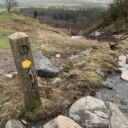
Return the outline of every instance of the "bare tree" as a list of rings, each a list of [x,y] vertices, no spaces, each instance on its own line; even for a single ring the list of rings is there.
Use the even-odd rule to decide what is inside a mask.
[[[3,0],[6,6],[7,11],[10,12],[13,8],[15,11],[15,9],[18,5],[17,0]]]

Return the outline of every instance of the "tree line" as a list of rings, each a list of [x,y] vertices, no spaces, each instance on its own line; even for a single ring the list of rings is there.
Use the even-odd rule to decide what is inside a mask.
[[[104,18],[104,19],[106,23],[107,24],[113,22],[115,22],[120,19],[124,19],[126,27],[128,27],[128,0],[114,0],[113,3],[111,3],[108,9]]]
[[[38,16],[38,17],[51,18],[52,20],[52,24],[56,23],[58,27],[61,23],[62,26],[70,26],[71,24],[75,24],[77,27],[77,25],[81,27],[81,28],[85,28],[90,26],[90,25],[94,23],[104,15],[105,11],[105,9],[103,8],[93,8],[83,9],[79,9],[73,10],[69,8],[70,9],[58,8],[53,7],[51,8],[24,8],[20,9],[20,12],[26,14],[36,17],[35,16],[39,15]],[[45,22],[44,18],[43,21],[44,22]]]

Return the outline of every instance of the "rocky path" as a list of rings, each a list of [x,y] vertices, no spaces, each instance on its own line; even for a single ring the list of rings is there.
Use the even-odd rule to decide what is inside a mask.
[[[105,83],[104,83],[106,88],[101,89],[97,91],[97,97],[105,101],[109,101],[114,103],[117,104],[120,109],[127,117],[128,119],[128,77],[127,79],[128,75],[128,67],[127,69],[128,65],[126,63],[126,56],[122,55],[119,58],[119,69],[121,70],[121,74],[114,74],[113,76],[109,76],[107,79]]]
[[[108,78],[106,81],[106,88],[101,89],[97,91],[97,97],[105,101],[109,101],[114,103],[118,105],[118,106],[127,117],[128,119],[128,82],[124,80],[121,79],[119,74],[116,74],[116,75],[109,77]]]

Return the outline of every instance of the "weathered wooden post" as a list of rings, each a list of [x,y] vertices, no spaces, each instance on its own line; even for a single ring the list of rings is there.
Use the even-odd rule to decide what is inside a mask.
[[[32,52],[30,44],[28,37],[25,33],[22,33],[18,32],[20,33],[16,33],[9,36],[9,40],[12,51],[14,58],[15,62],[19,77],[20,77],[21,83],[21,88],[24,96],[24,100],[25,108],[29,111],[31,111],[41,106],[41,102],[39,93],[38,88],[37,77],[35,67],[33,61]]]

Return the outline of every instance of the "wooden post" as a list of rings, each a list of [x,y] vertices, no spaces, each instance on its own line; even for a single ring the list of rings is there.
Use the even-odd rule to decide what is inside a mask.
[[[19,77],[20,77],[21,83],[21,89],[23,93],[24,97],[24,101],[25,107],[28,111],[31,111],[41,106],[41,102],[39,93],[38,88],[37,77],[35,67],[33,61],[32,52],[28,37],[25,33],[19,33],[21,32],[17,33],[16,33],[9,36],[9,40],[13,55],[15,62]]]

